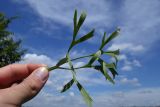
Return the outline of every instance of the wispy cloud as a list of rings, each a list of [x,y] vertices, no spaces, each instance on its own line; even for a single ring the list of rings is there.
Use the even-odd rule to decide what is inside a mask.
[[[160,10],[158,8],[160,4],[159,0],[156,0],[152,1],[148,0],[144,2],[143,0],[141,1],[138,0],[134,1],[127,0],[118,2],[121,4],[116,4],[116,2],[112,1],[101,0],[101,2],[97,1],[99,0],[94,0],[87,2],[85,0],[68,2],[69,1],[53,0],[44,0],[46,1],[40,0],[25,0],[25,4],[26,2],[33,10],[41,18],[45,21],[46,19],[48,22],[48,19],[66,26],[70,26],[71,28],[73,13],[74,9],[78,9],[80,11],[85,11],[89,14],[88,15],[86,23],[87,23],[85,28],[92,27],[97,28],[98,32],[104,33],[101,31],[109,30],[113,28],[113,27],[120,26],[122,30],[121,35],[114,43],[130,43],[128,44],[135,46],[139,46],[136,48],[132,48],[132,50],[140,50],[145,47],[145,48],[149,48],[152,44],[153,43],[159,39],[159,35],[158,34],[160,26],[160,18],[159,20],[160,14],[159,15]],[[54,25],[48,23],[49,27]],[[98,37],[93,40],[96,40],[100,38]],[[23,1],[18,1],[21,2]]]
[[[124,65],[121,69],[123,71],[131,71],[132,70],[132,66],[128,65]]]
[[[107,49],[109,50],[113,50],[120,49],[122,51],[128,52],[132,53],[137,54],[144,51],[144,49],[145,49],[143,45],[136,45],[132,43],[123,43],[119,44],[113,44]]]
[[[97,1],[99,0],[94,0],[86,3],[86,1],[85,0],[77,1],[73,1],[69,3],[68,2],[68,1],[50,0],[42,1],[44,0],[33,0],[35,1],[29,0],[25,0],[33,10],[39,14],[41,18],[48,18],[55,21],[60,23],[63,24],[67,24],[65,25],[72,23],[73,11],[74,9],[78,9],[80,11],[87,11],[87,12],[89,15],[90,16],[88,21],[86,22],[90,23],[102,21],[106,20],[106,18],[103,13],[108,12],[109,12],[109,8],[108,10],[109,4],[108,6],[105,0],[103,0],[100,2]],[[93,7],[92,9],[89,7]],[[95,18],[95,14],[96,12],[96,16]],[[106,8],[103,7],[107,6],[106,7]],[[107,18],[109,19],[108,16]],[[67,4],[69,5],[66,5]]]
[[[125,92],[120,91],[116,92],[113,92],[110,96],[110,93],[103,93],[97,97],[96,98],[97,105],[100,107],[104,107],[105,106],[110,107],[114,107],[127,106],[125,107],[134,106],[159,106],[160,104],[160,103],[159,99],[156,98],[159,98],[159,94],[158,96],[160,90],[158,89],[160,88],[144,88],[142,89],[136,89],[131,91]],[[99,102],[101,103],[98,103]],[[101,105],[98,105],[99,104]]]
[[[125,0],[122,10],[122,20],[123,20],[121,37],[119,39],[118,38],[116,42],[120,42],[123,43],[124,41],[130,43],[136,44],[140,44],[144,46],[148,49],[152,44],[153,43],[159,39],[159,36],[157,32],[159,32],[160,24],[160,18],[159,20],[160,15],[160,13],[159,15],[160,10],[158,9],[160,4],[159,0],[151,1],[150,0],[144,1],[137,0],[135,1]],[[146,47],[147,46],[149,47]]]
[[[28,53],[26,54],[25,54],[21,61],[18,63],[36,63],[45,64],[49,66],[54,65],[55,65],[55,61],[54,61],[49,57],[45,55],[38,55],[34,53],[33,54],[29,53]]]
[[[94,100],[94,107],[113,107],[128,106],[126,107],[133,106],[159,106],[160,104],[160,88],[140,88],[142,89],[137,89],[129,91],[123,92],[124,91],[106,92],[98,93],[93,96]],[[74,107],[81,107],[86,105],[84,103],[80,96],[74,96],[70,97],[66,95],[60,95],[62,96],[57,95],[53,95],[49,93],[45,92],[45,90],[43,90],[35,99],[25,104],[27,106],[35,107],[34,106],[42,107],[46,106],[51,107],[70,107],[71,105]]]
[[[129,79],[125,77],[124,77],[120,79],[119,82],[121,84],[126,85],[137,86],[141,86],[141,84],[140,84],[138,79],[136,78]]]

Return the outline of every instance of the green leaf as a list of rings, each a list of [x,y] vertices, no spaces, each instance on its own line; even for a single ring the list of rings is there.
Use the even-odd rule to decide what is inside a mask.
[[[97,61],[101,64],[102,68],[101,70],[100,68],[100,70],[105,77],[107,81],[108,80],[112,83],[114,84],[114,81],[113,80],[107,72],[106,64],[103,60],[99,60]]]
[[[112,51],[107,51],[102,53],[108,54],[109,53],[117,55],[121,54],[120,53],[119,49]]]
[[[106,33],[105,31],[102,39],[102,44],[106,43],[105,42],[106,37]]]
[[[120,31],[119,27],[118,29],[111,34],[100,47],[100,50],[109,42],[115,38],[116,37],[117,37]]]
[[[77,10],[75,10],[74,15],[74,20],[73,18],[74,26],[74,31],[73,35],[74,39],[75,39],[77,31]]]
[[[74,79],[73,79],[67,83],[63,88],[61,91],[61,92],[65,92],[66,91],[73,85],[74,81]]]
[[[106,39],[105,44],[106,44],[112,40],[119,35],[120,29],[119,28],[115,30],[117,31],[115,31]]]
[[[63,58],[55,65],[58,66],[62,65],[67,62],[67,58],[65,58],[67,57]]]
[[[94,68],[95,70],[99,70],[99,71],[103,68],[99,65],[96,65],[91,68]]]
[[[114,79],[116,75],[118,75],[118,73],[117,73],[115,63],[107,63],[100,58],[99,59],[98,58],[99,62],[104,62],[106,67],[109,69],[113,76]]]
[[[108,68],[115,68],[115,64],[113,63],[106,63],[105,61],[105,66]]]
[[[8,31],[2,30],[0,27],[0,36],[1,34],[0,39],[3,37],[6,37],[8,35],[13,35],[13,33]]]
[[[78,32],[84,21],[86,17],[86,13],[84,12],[82,12],[77,25],[77,32]]]
[[[95,60],[98,60],[102,53],[102,51],[100,50],[96,52],[93,56],[88,63],[89,65],[93,64]]]
[[[118,74],[114,68],[108,68],[112,74],[113,76],[114,79],[117,74],[118,76]]]
[[[94,29],[91,31],[90,32],[79,39],[75,41],[75,44],[77,44],[87,40],[94,36]]]
[[[77,82],[77,86],[83,97],[85,102],[86,102],[89,107],[92,107],[92,102],[93,100],[92,99],[87,92],[82,86],[79,82]]]
[[[78,24],[77,23],[77,10],[75,10],[74,17],[74,27],[73,40],[75,39],[78,32],[84,21],[86,17],[86,13],[84,12],[82,12],[79,19]]]

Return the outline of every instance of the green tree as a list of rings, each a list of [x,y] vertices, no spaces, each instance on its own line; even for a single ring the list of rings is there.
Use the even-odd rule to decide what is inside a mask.
[[[21,60],[21,56],[25,53],[26,50],[25,50],[20,47],[21,41],[22,40],[15,40],[13,37],[13,33],[9,31],[8,32],[8,28],[7,30],[9,24],[10,24],[12,20],[16,18],[16,17],[7,18],[4,14],[0,13],[0,67],[2,67],[6,65],[14,63]]]

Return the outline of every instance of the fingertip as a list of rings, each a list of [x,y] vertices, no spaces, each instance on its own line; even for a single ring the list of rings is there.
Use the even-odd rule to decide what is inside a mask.
[[[47,65],[43,64],[33,64],[29,63],[31,64],[26,64],[29,72],[31,73],[36,69],[42,67],[47,67]]]

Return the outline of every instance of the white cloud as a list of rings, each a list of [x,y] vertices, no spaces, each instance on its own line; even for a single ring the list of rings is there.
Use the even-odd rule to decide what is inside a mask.
[[[77,76],[79,81],[86,86],[92,86],[90,87],[95,86],[105,86],[109,85],[109,82],[104,79],[106,78],[102,75],[99,74],[101,73],[99,72],[96,74],[97,73],[93,71],[89,71],[85,70],[87,71],[83,71],[83,73],[82,73]],[[102,77],[93,77],[93,75],[100,75],[100,76]],[[85,73],[86,72],[91,72],[89,73]]]
[[[146,107],[150,106],[151,107],[158,106],[160,105],[159,94],[160,88],[144,88],[140,89],[136,89],[131,91],[125,92],[120,91],[111,93],[109,96],[108,93],[102,93],[101,95],[97,95],[96,99],[95,100],[96,105],[98,105],[100,107],[106,107],[104,106],[111,107],[118,107],[122,106],[123,107],[123,106],[127,107],[134,106],[148,106]]]
[[[131,71],[132,70],[132,66],[128,65],[124,65],[121,69],[121,70],[126,71]]]
[[[50,66],[55,64],[55,62],[49,57],[45,55],[40,55],[28,53],[27,54],[26,53],[22,59],[23,60],[18,63],[35,63],[42,64],[46,64]]]
[[[84,50],[73,50],[75,51],[71,51],[70,56],[73,58],[79,57],[84,55],[85,53],[86,55],[86,51]]]
[[[46,83],[47,86],[49,86],[53,85],[53,82],[50,80],[49,79]]]
[[[138,67],[142,67],[142,66],[139,60],[135,59],[132,60],[128,58],[126,54],[122,54],[118,56],[119,61],[123,64],[122,65],[120,69],[123,71],[131,71],[135,68]],[[112,58],[111,60],[113,60]]]
[[[137,60],[136,59],[132,60],[124,59],[124,62],[122,68],[121,66],[121,70],[126,71],[132,71],[134,69],[132,68],[138,67],[142,67],[141,63]]]
[[[77,67],[80,67],[84,65],[86,63],[81,61],[79,62],[78,62],[73,66]]]
[[[73,97],[75,96],[74,92],[70,92],[69,95]]]
[[[127,56],[125,54],[122,54],[118,55],[118,60],[127,60]]]
[[[139,86],[141,86],[141,84],[140,84],[138,79],[137,78],[129,79],[125,77],[124,77],[120,79],[119,83],[125,85]]]
[[[93,103],[93,107],[110,107],[131,106],[159,106],[160,104],[160,88],[158,88],[154,87],[156,88],[146,88],[136,89],[129,91],[121,91],[121,90],[113,92],[102,92],[94,94],[93,97],[94,102]],[[74,107],[83,107],[85,106],[84,102],[81,97],[76,95],[76,96],[69,97],[68,95],[60,94],[56,95],[51,93],[46,93],[44,89],[36,98],[35,98],[31,101],[25,104],[26,106],[46,107],[70,107],[71,105]]]
[[[144,49],[143,45],[137,45],[130,43],[122,43],[120,44],[113,44],[107,49],[110,50],[114,50],[121,49],[119,50],[124,51],[131,52],[132,54],[132,52],[136,53],[139,52],[143,52],[144,50]]]
[[[99,0],[94,0],[87,3],[86,2],[85,0],[77,1],[68,2],[70,1],[51,0],[45,0],[47,1],[39,0],[25,0],[34,11],[40,15],[40,17],[44,18],[44,20],[49,19],[53,20],[54,21],[58,22],[62,24],[69,25],[71,25],[72,21],[73,13],[74,9],[78,9],[78,11],[82,11],[83,10],[87,11],[88,15],[90,16],[88,20],[87,19],[87,23],[97,23],[103,21],[107,20],[105,19],[112,20],[111,17],[104,17],[104,15],[106,12],[109,13],[109,5],[105,2],[107,1],[103,0],[100,2],[97,1]],[[107,21],[106,24],[111,22],[109,21]],[[92,9],[89,8],[92,6]],[[95,18],[95,14],[96,12],[96,16]],[[67,4],[69,5],[66,5]],[[105,7],[107,8],[104,8]],[[99,12],[100,11],[102,12]]]
[[[140,62],[137,60],[133,60],[133,65],[139,67],[141,67],[142,66]]]
[[[144,0],[134,0],[136,1],[125,0],[122,10],[121,17],[122,21],[123,20],[121,36],[115,41],[117,42],[124,43],[124,42],[128,43],[132,43],[135,45],[141,45],[145,46],[146,49],[149,49],[152,44],[158,40],[159,40],[159,35],[155,32],[159,32],[159,27],[160,21],[159,17],[160,17],[159,11],[160,12],[159,8],[160,2],[159,4],[159,0],[149,1],[151,0],[145,0],[145,3]]]
[[[112,28],[116,26],[120,26],[122,30],[119,39],[116,39],[114,43],[118,44],[121,43],[130,43],[134,45],[133,51],[139,51],[143,49],[144,47],[148,49],[153,43],[159,39],[159,36],[157,35],[159,31],[160,18],[159,0],[155,0],[153,1],[149,0],[143,1],[135,0],[137,1],[124,0],[126,1],[120,1],[121,5],[117,7],[115,3],[115,1],[110,2],[112,1],[101,0],[101,2],[97,1],[99,0],[94,0],[86,2],[85,0],[68,2],[70,1],[52,0],[24,0],[26,1],[22,3],[27,3],[33,10],[36,13],[42,18],[45,20],[51,19],[51,20],[67,26],[69,25],[70,26],[72,22],[73,12],[74,9],[78,9],[80,11],[84,10],[87,11],[88,15],[86,23],[88,24],[86,25],[90,27],[99,28],[96,30],[106,31],[104,30]],[[96,43],[98,39],[99,41],[99,36],[98,38],[94,39]],[[16,2],[21,2],[22,4],[21,0]]]

